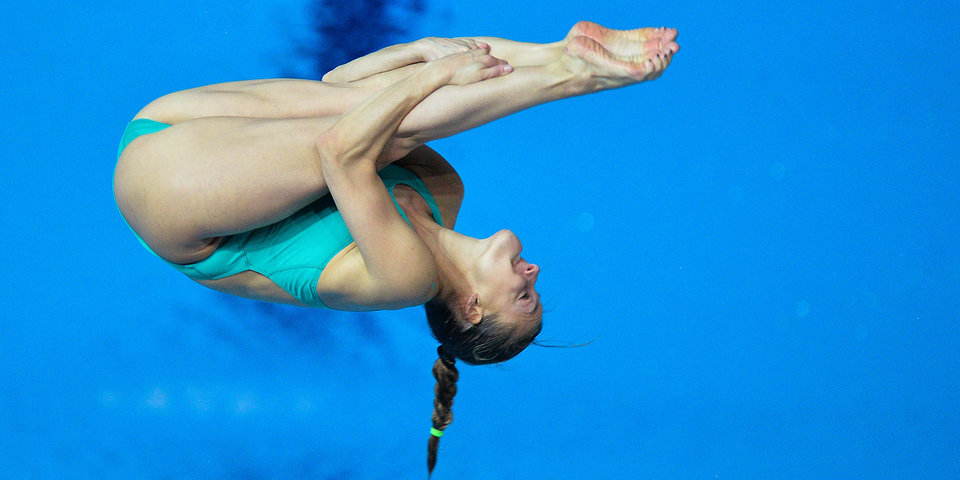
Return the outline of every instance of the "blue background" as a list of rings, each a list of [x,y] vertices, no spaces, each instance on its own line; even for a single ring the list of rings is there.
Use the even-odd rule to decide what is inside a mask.
[[[541,341],[565,344],[596,340],[582,349],[530,348],[516,360],[496,367],[463,367],[453,424],[443,440],[435,478],[482,479],[570,478],[791,479],[960,477],[960,165],[960,63],[957,59],[960,10],[955,2],[516,2],[433,2],[421,16],[405,19],[415,36],[493,35],[529,41],[556,41],[580,18],[622,28],[662,24],[679,28],[682,49],[667,73],[656,82],[542,106],[432,145],[460,169],[468,190],[458,229],[480,237],[510,227],[525,241],[525,257],[542,265],[539,287],[548,307]],[[161,2],[2,2],[0,101],[1,189],[0,478],[422,479],[433,384],[429,371],[436,353],[420,309],[362,315],[291,309],[232,299],[197,286],[145,252],[123,224],[112,199],[111,178],[118,138],[129,118],[146,102],[170,91],[223,81],[277,76],[290,65],[292,38],[306,25],[300,1],[165,1]]]

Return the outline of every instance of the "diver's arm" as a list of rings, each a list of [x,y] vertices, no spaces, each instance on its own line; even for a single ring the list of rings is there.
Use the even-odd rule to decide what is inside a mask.
[[[350,302],[380,308],[400,308],[422,302],[432,289],[437,267],[429,249],[399,215],[383,183],[376,173],[376,161],[404,118],[419,102],[444,85],[471,83],[507,73],[501,62],[482,51],[453,55],[427,65],[409,77],[345,113],[334,126],[319,138],[317,144],[318,159],[329,190],[363,258],[365,273],[352,280]]]

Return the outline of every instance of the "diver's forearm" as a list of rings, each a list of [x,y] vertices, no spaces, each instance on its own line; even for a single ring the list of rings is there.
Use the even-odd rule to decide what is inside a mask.
[[[449,82],[450,72],[438,65],[428,64],[423,68],[401,81],[362,102],[343,114],[326,137],[334,140],[339,160],[346,163],[365,161],[373,162],[380,156],[390,139],[395,135],[400,124],[410,111],[431,94]]]

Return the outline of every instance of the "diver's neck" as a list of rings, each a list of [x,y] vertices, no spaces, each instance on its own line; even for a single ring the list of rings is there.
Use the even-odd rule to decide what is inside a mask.
[[[409,217],[414,230],[424,242],[433,255],[438,268],[438,276],[437,280],[438,291],[437,296],[443,297],[454,292],[471,292],[472,288],[468,279],[468,272],[475,256],[476,244],[476,239],[466,236],[437,224],[431,216],[416,214]]]

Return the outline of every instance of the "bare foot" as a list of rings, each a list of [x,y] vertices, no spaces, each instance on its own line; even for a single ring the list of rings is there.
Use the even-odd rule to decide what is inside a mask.
[[[565,68],[575,73],[588,75],[590,88],[597,90],[611,89],[654,79],[660,76],[669,64],[673,52],[668,49],[653,54],[641,53],[631,56],[623,56],[612,53],[597,41],[587,36],[574,36],[567,41],[564,52],[560,58],[560,64]]]
[[[670,56],[679,50],[679,46],[675,41],[678,31],[672,28],[642,28],[630,30],[618,30],[610,29],[590,21],[580,21],[572,27],[565,40],[566,43],[578,36],[586,36],[596,41],[613,54],[632,58],[644,55],[648,57],[654,57],[659,53],[668,52]]]

